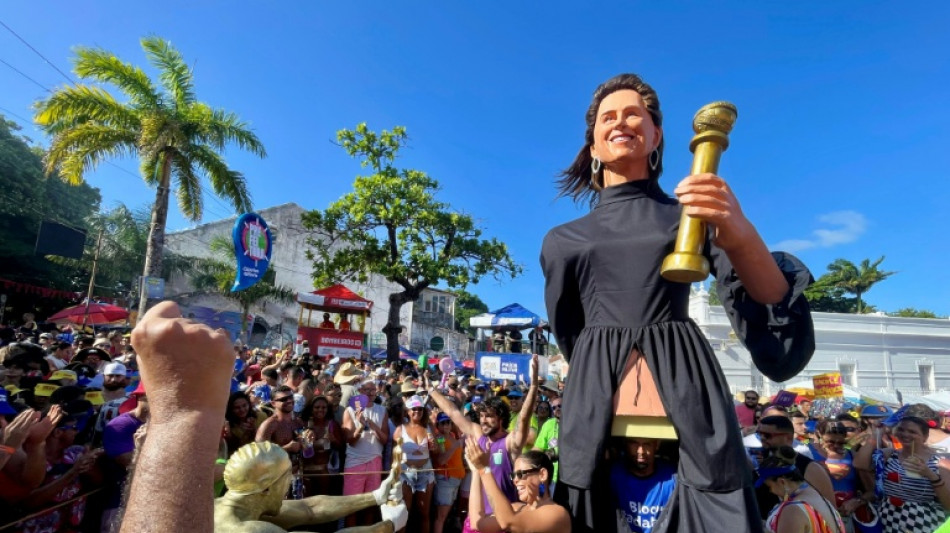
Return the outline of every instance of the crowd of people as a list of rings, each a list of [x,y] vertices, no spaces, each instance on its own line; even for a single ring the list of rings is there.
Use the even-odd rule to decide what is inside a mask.
[[[401,488],[408,511],[408,531],[434,532],[472,530],[492,531],[485,520],[495,520],[490,510],[501,505],[490,497],[470,498],[472,487],[488,487],[494,482],[508,500],[547,516],[556,479],[561,382],[534,379],[530,382],[481,381],[470,375],[441,375],[436,358],[425,369],[410,361],[392,363],[317,358],[307,345],[252,349],[234,344],[229,398],[221,415],[213,488],[215,498],[226,494],[225,469],[229,458],[247,444],[269,442],[286,452],[293,466],[287,499],[297,500],[315,496],[353,496],[378,490],[395,455],[401,464]],[[50,326],[48,331],[27,328],[5,329],[0,355],[3,371],[0,392],[0,480],[0,523],[13,531],[117,531],[129,472],[150,422],[149,398],[128,333],[97,334]],[[380,520],[378,508],[364,508],[318,530],[335,532],[338,527],[375,524]],[[469,439],[492,455],[474,458],[479,469],[466,460],[465,451]],[[490,465],[491,480],[478,480],[478,471]],[[474,519],[483,525],[462,525]]]
[[[884,405],[858,405],[829,403],[821,415],[815,415],[810,398],[801,397],[792,405],[760,403],[758,394],[750,389],[736,408],[748,454],[757,471],[757,497],[762,515],[770,532],[839,532],[934,532],[946,521],[950,510],[950,419],[924,404],[908,404],[896,410]]]
[[[481,381],[470,375],[442,375],[436,363],[422,369],[416,362],[391,363],[317,358],[306,346],[263,349],[234,345],[228,400],[221,419],[213,484],[215,498],[227,493],[224,473],[229,457],[250,443],[269,443],[285,451],[291,462],[288,501],[322,496],[355,496],[380,490],[395,455],[400,467],[399,485],[407,516],[406,531],[432,532],[479,531],[570,531],[568,512],[552,500],[557,484],[563,382],[537,378],[535,365],[529,382]],[[146,435],[150,414],[148,397],[128,333],[96,335],[64,329],[3,329],[0,434],[0,520],[9,531],[118,531],[129,470]],[[816,417],[810,399],[802,396],[792,405],[769,404],[750,389],[734,408],[747,456],[757,475],[756,497],[766,529],[779,533],[794,532],[935,531],[950,511],[950,435],[948,419],[921,403],[896,410],[881,405],[845,406],[842,411]],[[613,438],[603,454],[610,465],[609,487],[618,520],[632,532],[650,532],[676,490],[678,453],[674,442],[643,438]],[[316,530],[322,531],[380,523],[380,509],[366,506]]]

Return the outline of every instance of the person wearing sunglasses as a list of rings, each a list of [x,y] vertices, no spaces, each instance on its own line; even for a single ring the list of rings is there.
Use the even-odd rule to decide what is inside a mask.
[[[303,429],[303,423],[299,418],[295,417],[293,412],[294,404],[294,392],[289,386],[279,386],[276,391],[271,402],[274,409],[274,414],[262,423],[258,429],[255,441],[260,442],[268,441],[273,442],[290,454],[295,454],[301,451],[302,446],[296,436],[299,430]]]
[[[570,516],[565,508],[555,503],[551,496],[550,484],[553,474],[553,466],[550,460],[543,452],[532,450],[520,456],[515,462],[510,478],[517,489],[518,501],[512,504],[496,483],[489,465],[489,451],[481,447],[476,439],[469,437],[466,443],[465,458],[473,474],[469,505],[469,516],[471,527],[481,533],[494,533],[498,532],[569,533],[571,529]],[[483,490],[491,505],[492,513],[488,515],[482,501]]]
[[[841,424],[827,419],[821,424],[820,455],[815,459],[824,465],[830,476],[834,490],[835,498],[834,503],[848,531],[853,531],[852,519],[851,515],[866,504],[865,500],[860,498],[862,485],[853,463],[854,457],[851,451],[846,448],[849,436],[848,428]]]
[[[757,432],[766,456],[762,464],[781,447],[794,447],[794,428],[788,416],[767,416],[760,421]],[[823,497],[830,502],[834,502],[834,490],[828,473],[823,466],[795,448],[795,466],[803,475],[805,480]],[[779,503],[777,497],[760,484],[756,490],[756,496],[763,519],[767,517],[774,506]]]
[[[424,374],[425,385],[430,391],[430,396],[441,411],[447,414],[455,425],[467,436],[476,438],[481,448],[489,449],[491,460],[489,468],[495,479],[496,484],[511,502],[518,501],[518,490],[507,475],[514,469],[514,464],[526,443],[530,429],[529,423],[538,393],[538,356],[534,354],[530,363],[530,385],[520,413],[519,422],[512,433],[506,432],[511,414],[507,405],[500,397],[492,397],[484,401],[477,402],[472,400],[479,417],[477,423],[467,418],[454,403],[433,387],[428,373]],[[484,514],[489,516],[493,512],[486,498],[478,498],[485,505]],[[472,520],[470,515],[464,524],[469,524]]]
[[[394,433],[394,438],[401,438],[404,461],[401,466],[400,480],[403,484],[403,499],[410,511],[409,521],[412,525],[412,530],[426,533],[430,531],[430,510],[435,481],[435,476],[432,470],[431,454],[438,451],[433,434],[427,410],[422,399],[418,396],[413,396],[405,403],[408,414],[408,421],[397,428]]]

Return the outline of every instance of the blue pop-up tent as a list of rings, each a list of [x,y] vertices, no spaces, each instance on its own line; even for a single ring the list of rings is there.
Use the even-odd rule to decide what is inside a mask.
[[[476,328],[509,328],[526,329],[546,325],[546,322],[539,316],[517,303],[513,303],[490,313],[485,313],[475,316],[470,319],[470,326]]]
[[[399,355],[400,359],[407,360],[418,360],[419,355],[413,352],[404,346],[400,346],[400,351]],[[385,347],[376,351],[371,354],[371,358],[375,360],[380,359],[386,359],[387,356]]]

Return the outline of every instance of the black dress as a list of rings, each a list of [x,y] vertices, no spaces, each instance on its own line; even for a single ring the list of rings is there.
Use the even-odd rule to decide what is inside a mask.
[[[545,295],[549,321],[558,343],[571,365],[564,393],[560,442],[560,470],[555,499],[570,509],[574,533],[593,531],[604,533],[624,528],[612,506],[603,455],[613,414],[612,401],[628,357],[635,347],[642,353],[654,377],[663,406],[678,433],[680,457],[677,488],[653,532],[758,532],[763,530],[752,488],[752,471],[746,459],[728,385],[709,343],[688,315],[689,284],[668,282],[659,275],[659,265],[672,249],[680,218],[680,205],[661,190],[656,180],[641,180],[604,189],[596,206],[588,215],[553,229],[544,238],[540,262],[546,279]],[[705,252],[717,281],[719,294],[737,335],[744,342],[759,370],[774,381],[786,381],[804,368],[814,351],[814,329],[803,291],[813,280],[807,268],[793,256],[781,253],[772,254],[791,288],[781,303],[765,306],[751,300],[725,254],[707,239]]]

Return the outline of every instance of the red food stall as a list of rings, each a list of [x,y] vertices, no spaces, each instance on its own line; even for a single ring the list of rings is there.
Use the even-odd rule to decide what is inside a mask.
[[[308,341],[311,353],[325,360],[335,356],[342,358],[360,358],[363,350],[364,342],[364,329],[367,318],[374,303],[353,292],[342,284],[339,284],[309,293],[298,293],[299,308],[297,344],[301,344],[304,340]],[[319,327],[324,312],[363,317],[356,321],[359,329],[343,330]]]

